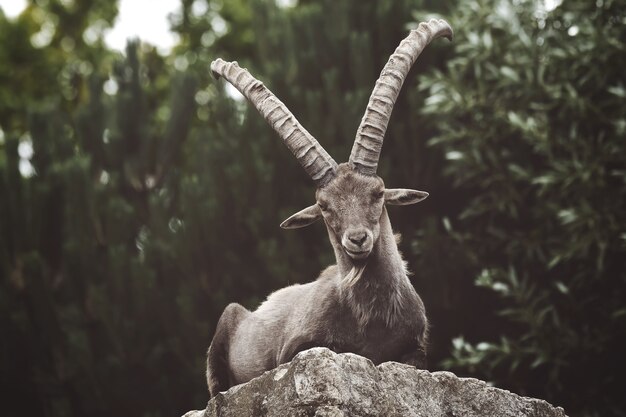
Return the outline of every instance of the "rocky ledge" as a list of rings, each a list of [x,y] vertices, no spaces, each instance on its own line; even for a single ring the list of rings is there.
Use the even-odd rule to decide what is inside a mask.
[[[460,378],[449,372],[429,372],[395,362],[389,362],[376,366],[366,358],[351,353],[337,354],[325,348],[315,348],[300,353],[289,363],[280,366],[245,384],[236,386],[212,399],[205,410],[187,412],[183,417],[227,417],[262,416],[299,417],[398,416],[443,417],[505,416],[516,417],[565,417],[564,410],[541,400],[519,396],[508,391],[492,387],[480,380],[469,378]]]

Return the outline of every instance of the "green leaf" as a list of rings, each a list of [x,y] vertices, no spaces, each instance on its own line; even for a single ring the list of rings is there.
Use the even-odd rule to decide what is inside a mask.
[[[563,283],[564,282],[558,281],[554,283],[556,284],[555,285],[559,291],[563,294],[569,294],[569,288]]]
[[[611,86],[607,88],[607,91],[621,98],[626,98],[626,89],[621,85],[617,85],[619,86]]]
[[[518,82],[519,82],[520,79],[516,71],[514,71],[511,67],[505,66],[501,67],[500,68],[500,73],[507,78],[508,78],[513,81]]]
[[[516,113],[512,111],[507,112],[508,120],[509,120],[511,124],[521,129],[526,130],[527,126],[526,122]]]

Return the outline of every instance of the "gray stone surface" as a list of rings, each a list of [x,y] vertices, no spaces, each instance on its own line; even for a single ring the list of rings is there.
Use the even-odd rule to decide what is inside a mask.
[[[520,396],[507,391],[491,387],[482,381],[469,378],[459,378],[448,372],[429,372],[396,362],[387,362],[376,367],[368,359],[350,353],[338,354],[324,348],[315,348],[300,353],[291,362],[265,373],[261,376],[218,395],[209,402],[206,410],[188,412],[184,417],[242,417],[246,416],[315,417],[382,416],[447,417],[501,416],[514,417],[566,417],[563,408],[555,407],[544,401]]]

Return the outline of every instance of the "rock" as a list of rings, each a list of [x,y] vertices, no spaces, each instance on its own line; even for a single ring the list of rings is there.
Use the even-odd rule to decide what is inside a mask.
[[[472,417],[476,416],[545,417],[567,417],[561,407],[554,407],[545,401],[519,396],[510,392],[492,387],[480,380],[469,378],[460,378],[449,372],[429,372],[395,362],[387,362],[376,367],[369,359],[350,353],[338,354],[324,348],[314,348],[298,354],[291,362],[280,366],[245,384],[238,385],[210,400],[206,410],[189,412],[183,417],[241,417],[245,416],[290,417],[406,416],[425,417]]]

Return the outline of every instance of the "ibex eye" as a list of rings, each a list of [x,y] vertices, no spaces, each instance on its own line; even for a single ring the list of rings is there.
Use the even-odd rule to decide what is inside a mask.
[[[382,191],[376,192],[375,197],[379,199],[384,197],[384,190],[380,190]]]
[[[328,207],[327,206],[325,203],[318,203],[318,205],[322,211],[326,211]]]

